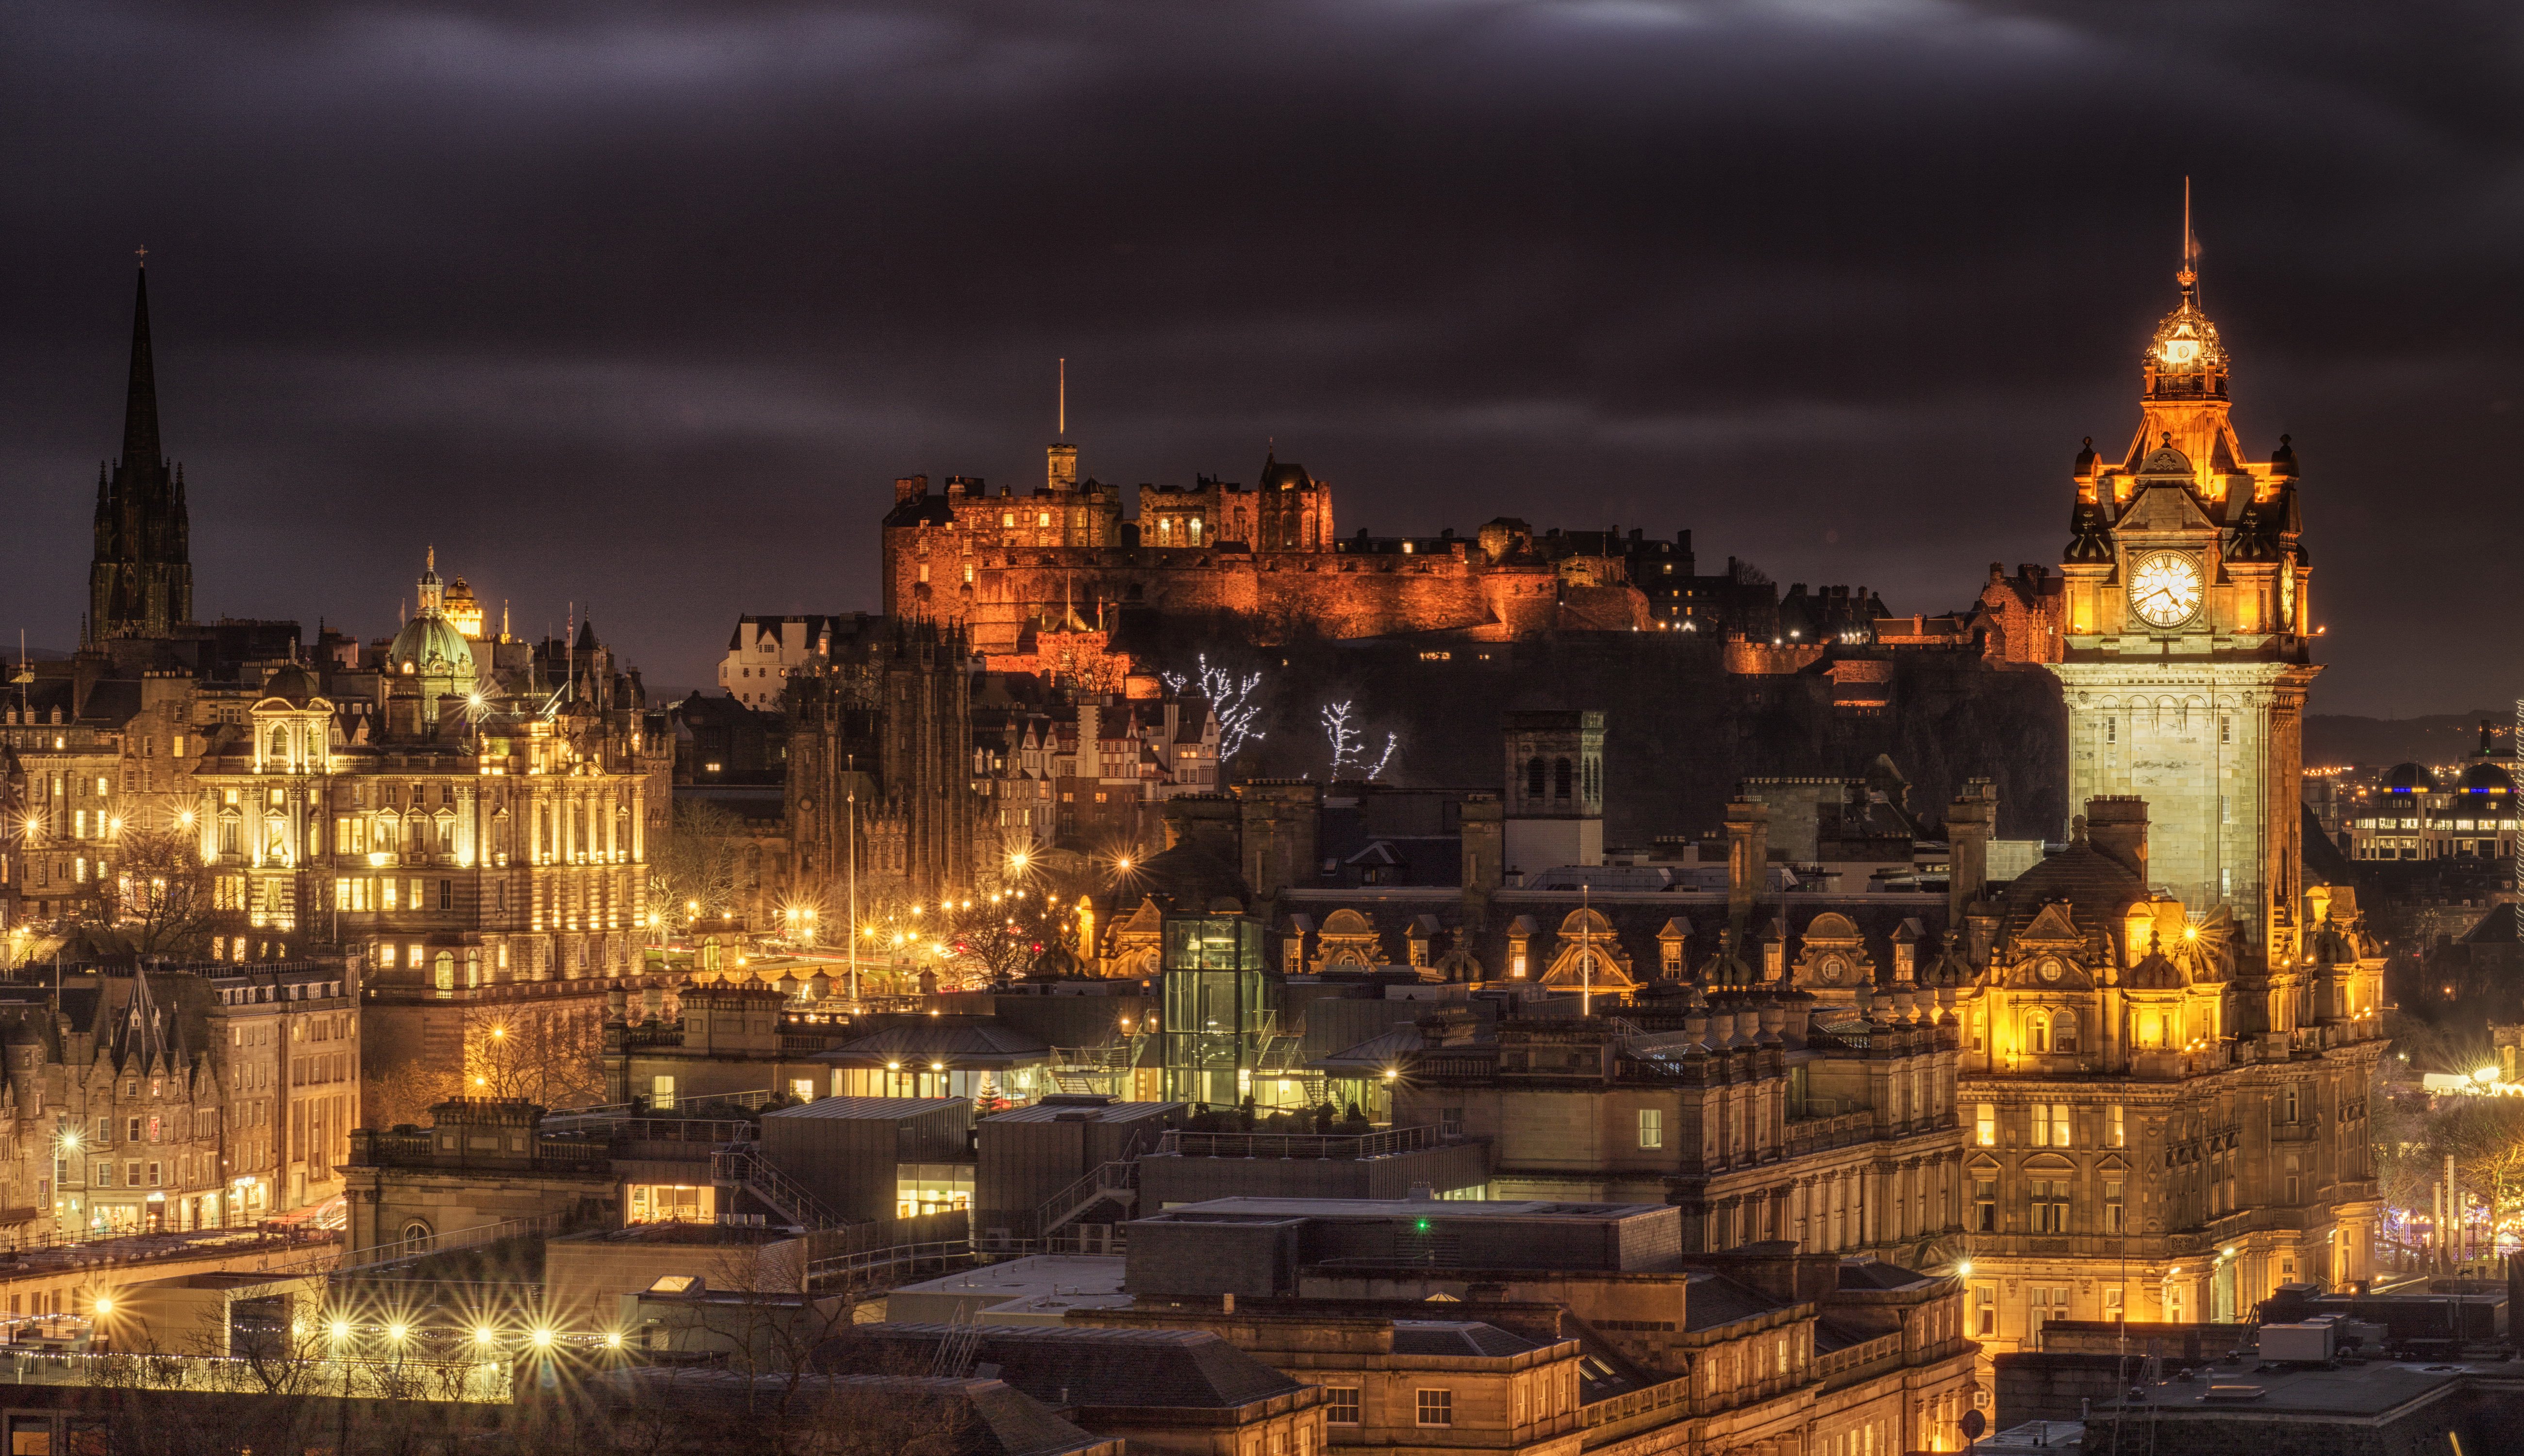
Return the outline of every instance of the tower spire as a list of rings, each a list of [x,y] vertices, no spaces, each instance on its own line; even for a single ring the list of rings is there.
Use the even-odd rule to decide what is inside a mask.
[[[1057,361],[1056,413],[1056,438],[1065,439],[1065,401],[1066,397],[1065,384],[1065,356]]]
[[[162,461],[161,443],[149,322],[144,248],[141,267],[137,270],[136,299],[127,389],[126,412],[121,464],[135,482],[146,477],[138,472],[155,472]]]

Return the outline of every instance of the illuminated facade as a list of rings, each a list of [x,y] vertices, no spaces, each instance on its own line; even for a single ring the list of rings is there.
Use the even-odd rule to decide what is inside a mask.
[[[224,727],[203,750],[194,771],[194,822],[224,907],[241,912],[258,941],[326,943],[362,950],[375,986],[446,993],[507,983],[623,975],[636,969],[646,931],[646,843],[667,793],[672,745],[650,739],[636,679],[616,673],[590,627],[569,644],[467,639],[446,615],[434,569],[420,579],[420,610],[393,640],[367,698],[332,697],[313,671],[286,667],[265,682],[243,724]]]
[[[2341,811],[2351,857],[2361,860],[2432,860],[2464,857],[2488,860],[2512,856],[2518,828],[2513,777],[2492,752],[2492,724],[2483,722],[2480,751],[2451,785],[2415,761],[2397,765],[2370,791],[2363,791]]]
[[[2285,440],[2266,463],[2247,461],[2228,419],[2228,361],[2186,260],[2178,307],[2159,325],[2147,355],[2140,430],[2120,463],[2079,456],[2071,542],[2063,558],[2064,636],[2050,669],[2062,679],[2069,717],[2072,843],[1988,900],[1966,883],[1963,954],[1974,967],[1958,1098],[1970,1127],[1966,1166],[1971,1335],[1996,1350],[2027,1345],[2045,1320],[2236,1321],[2286,1281],[2335,1285],[2368,1276],[2379,1206],[2370,1161],[2367,1102],[2381,1042],[2382,955],[2348,890],[2302,883],[2300,716],[2315,669],[2294,457]]]
[[[1023,495],[959,475],[932,494],[926,475],[901,478],[883,527],[882,597],[888,615],[952,624],[986,655],[1030,652],[1033,632],[1125,608],[1297,620],[1337,639],[1442,630],[1494,640],[1546,629],[1624,630],[1654,625],[1648,596],[1632,583],[1631,547],[1604,533],[1537,538],[1522,521],[1495,520],[1474,537],[1336,539],[1331,488],[1298,464],[1267,459],[1254,488],[1201,476],[1193,487],[1143,486],[1134,514],[1126,511],[1120,488],[1079,476],[1076,446],[1051,446],[1045,484]]]

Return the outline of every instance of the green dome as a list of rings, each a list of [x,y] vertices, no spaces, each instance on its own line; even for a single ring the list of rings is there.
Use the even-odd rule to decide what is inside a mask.
[[[472,678],[475,670],[470,647],[458,627],[434,608],[413,618],[399,632],[388,651],[388,663],[393,671]]]

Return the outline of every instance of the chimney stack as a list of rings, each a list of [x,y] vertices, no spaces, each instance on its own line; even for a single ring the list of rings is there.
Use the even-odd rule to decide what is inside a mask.
[[[2098,850],[2130,870],[2144,882],[2148,879],[2148,813],[2145,800],[2136,796],[2099,796],[2088,800],[2086,818],[2089,843]]]
[[[1769,807],[1758,800],[1740,796],[1726,804],[1724,825],[1728,849],[1729,924],[1741,934],[1749,929],[1751,912],[1767,877]]]
[[[1961,931],[1969,907],[1984,896],[1987,886],[1987,854],[1994,828],[1996,793],[1992,779],[1976,778],[1967,781],[1947,811],[1950,869],[1950,899],[1948,925],[1951,933]]]

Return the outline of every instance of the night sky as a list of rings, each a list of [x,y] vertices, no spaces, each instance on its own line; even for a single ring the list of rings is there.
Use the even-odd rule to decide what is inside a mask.
[[[290,616],[388,635],[428,544],[524,633],[559,626],[572,601],[660,687],[708,683],[737,613],[873,608],[877,519],[899,473],[1039,483],[1062,355],[1085,470],[1108,481],[1254,480],[1268,441],[1334,483],[1342,531],[1469,530],[1498,513],[1571,527],[1692,528],[1705,571],[1743,555],[1781,581],[1865,583],[1904,613],[1967,604],[1991,561],[2058,561],[2080,436],[2116,456],[2135,429],[2139,349],[2173,300],[2183,176],[2194,177],[2206,305],[2232,352],[2239,433],[2256,456],[2294,433],[2327,662],[2314,710],[2398,715],[2470,708],[2524,692],[2516,530],[2524,298],[2524,12],[2510,4],[1504,3],[786,5],[766,3],[14,5],[0,19],[1,626],[57,649],[75,642],[97,461],[118,449],[134,247],[147,245],[166,442],[188,468],[199,615]]]

